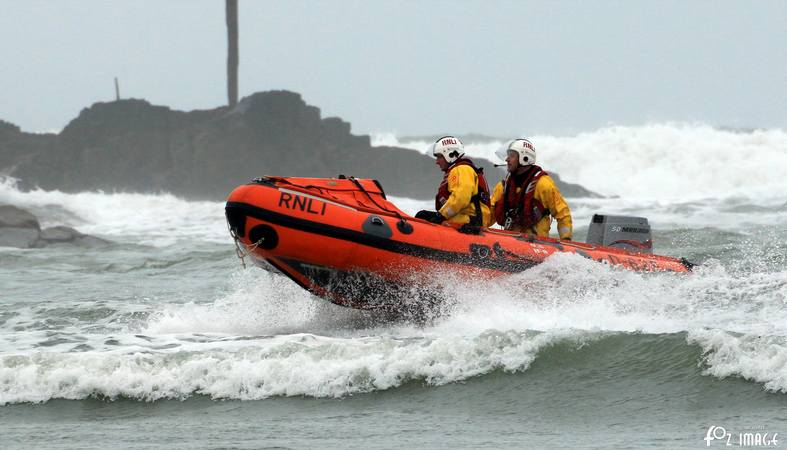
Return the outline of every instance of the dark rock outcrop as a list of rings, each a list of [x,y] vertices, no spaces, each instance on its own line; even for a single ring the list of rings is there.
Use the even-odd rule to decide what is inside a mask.
[[[31,248],[37,248],[55,245],[73,245],[83,247],[95,247],[110,244],[105,240],[83,234],[72,228],[63,226],[58,226],[42,230],[38,220],[34,215],[27,211],[11,205],[0,205],[0,247]]]
[[[52,148],[58,136],[54,134],[40,134],[24,133],[16,126],[7,122],[0,120],[0,173],[12,173],[17,166],[25,164],[29,164],[35,156]]]
[[[40,226],[36,217],[28,212],[10,205],[0,205],[0,247],[7,247],[30,248],[34,246],[38,240],[40,233]]]
[[[298,94],[286,91],[269,91],[245,97],[236,107],[184,112],[150,104],[143,100],[124,100],[95,104],[85,109],[57,135],[30,135],[7,123],[0,123],[0,169],[19,179],[21,188],[37,187],[73,192],[93,190],[145,192],[152,193],[165,191],[189,199],[223,199],[236,186],[262,175],[329,177],[342,174],[379,179],[388,194],[416,198],[432,198],[442,175],[430,157],[411,150],[393,147],[372,147],[368,135],[352,135],[349,123],[335,117],[321,118],[319,109],[306,104]],[[478,161],[485,169],[491,184],[500,178],[490,161]]]
[[[0,227],[5,228],[19,228],[40,230],[40,226],[37,218],[31,213],[27,211],[11,205],[0,205]]]

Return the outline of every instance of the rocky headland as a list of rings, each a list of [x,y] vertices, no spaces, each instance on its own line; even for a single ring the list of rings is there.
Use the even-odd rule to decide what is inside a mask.
[[[335,117],[322,118],[319,108],[305,104],[299,94],[287,91],[269,91],[253,94],[241,100],[235,108],[221,108],[183,112],[133,99],[94,104],[85,109],[58,134],[35,134],[22,132],[16,125],[0,121],[0,172],[18,179],[20,187],[75,192],[96,190],[153,193],[168,192],[184,198],[222,200],[236,186],[262,175],[314,177],[331,177],[341,174],[378,179],[390,195],[424,199],[432,198],[442,175],[431,158],[413,150],[394,147],[372,147],[369,136],[351,134],[350,123]],[[570,197],[594,195],[582,187],[558,181],[563,194]],[[490,183],[496,182],[502,173],[487,160],[476,161],[485,168]]]

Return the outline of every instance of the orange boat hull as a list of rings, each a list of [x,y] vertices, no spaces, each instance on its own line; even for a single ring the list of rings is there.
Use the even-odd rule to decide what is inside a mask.
[[[450,225],[437,225],[409,216],[387,200],[381,186],[375,180],[264,177],[234,190],[227,199],[226,212],[232,234],[247,250],[255,264],[281,272],[309,291],[336,304],[363,309],[395,309],[410,297],[414,285],[428,286],[434,273],[445,271],[487,278],[493,278],[523,271],[537,264],[556,252],[575,253],[590,259],[639,271],[660,271],[689,272],[691,264],[681,259],[657,255],[634,253],[618,249],[575,242],[568,242],[494,229],[482,229],[478,235],[463,234]]]

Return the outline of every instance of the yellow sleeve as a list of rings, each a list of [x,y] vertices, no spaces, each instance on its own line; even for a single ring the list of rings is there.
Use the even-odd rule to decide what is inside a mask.
[[[497,202],[502,201],[503,192],[504,190],[504,185],[502,180],[495,185],[490,200],[490,211],[493,217],[492,218],[490,226],[496,222],[496,220],[494,217],[495,206]],[[504,224],[498,224],[502,226]]]
[[[487,205],[482,203],[481,205],[483,221],[483,226],[487,228],[493,226],[495,222],[493,210],[487,207]]]
[[[468,165],[460,165],[451,169],[448,175],[448,189],[451,194],[439,212],[445,217],[450,219],[461,212],[470,205],[472,195],[477,183],[477,175],[474,169]]]
[[[556,219],[559,237],[562,239],[571,239],[573,234],[573,229],[571,213],[569,208],[558,188],[550,177],[546,175],[540,178],[535,188],[534,197],[540,201],[549,211],[550,215]]]

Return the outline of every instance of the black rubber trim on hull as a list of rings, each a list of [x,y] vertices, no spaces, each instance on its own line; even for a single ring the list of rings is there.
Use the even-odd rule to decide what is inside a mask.
[[[310,292],[315,295],[320,296],[317,292],[313,291],[311,287],[300,280],[291,274],[289,270],[288,270],[276,261],[270,258],[266,258],[265,261],[269,264],[276,268],[280,273],[286,276],[302,288]]]
[[[251,217],[277,225],[318,235],[347,241],[399,254],[416,257],[512,273],[520,272],[541,263],[524,257],[516,260],[494,257],[491,252],[483,257],[474,255],[470,253],[458,253],[397,241],[365,233],[302,219],[278,213],[244,203],[236,202],[227,202],[226,207],[228,211],[239,211]]]
[[[325,292],[321,295],[313,289],[308,289],[314,294],[327,299],[338,305],[367,310],[394,310],[410,305],[420,303],[420,299],[438,290],[428,279],[413,279],[411,283],[405,283],[390,281],[374,273],[361,271],[344,271],[302,262],[297,260],[282,258],[279,262]],[[288,272],[287,275],[294,279]]]
[[[290,259],[277,260],[266,257],[265,261],[305,290],[336,305],[355,309],[368,310],[399,311],[403,308],[411,308],[422,303],[420,298],[413,299],[413,294],[433,299],[427,296],[435,290],[403,288],[400,284],[389,282],[372,274],[360,272],[347,272],[334,270],[327,267],[317,266]],[[310,283],[305,283],[293,274],[298,274]]]
[[[272,258],[264,258],[265,264],[271,265],[282,275],[287,277],[303,289],[318,297],[323,298],[334,304],[345,307],[360,308],[353,302],[343,298],[336,298],[336,294],[315,282],[315,280],[311,279],[303,272],[294,267],[291,262],[285,261],[280,262]],[[292,273],[294,272],[304,277],[312,283],[312,285],[303,282]],[[316,286],[326,291],[322,293],[313,288]],[[360,309],[367,309],[361,306]]]

